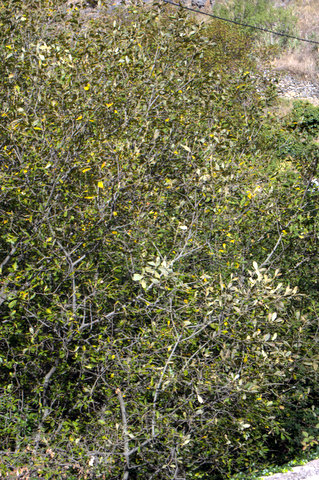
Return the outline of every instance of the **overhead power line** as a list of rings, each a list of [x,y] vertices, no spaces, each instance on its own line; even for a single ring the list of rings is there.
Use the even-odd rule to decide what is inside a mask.
[[[254,29],[265,32],[270,33],[275,35],[289,38],[308,43],[319,45],[319,41],[310,40],[292,35],[281,32],[274,31],[263,27],[259,27],[255,25],[252,25],[229,19],[212,14],[200,11],[200,10],[189,7],[176,3],[171,0],[163,0],[164,2],[183,9],[187,10],[217,19],[223,21],[244,27]]]

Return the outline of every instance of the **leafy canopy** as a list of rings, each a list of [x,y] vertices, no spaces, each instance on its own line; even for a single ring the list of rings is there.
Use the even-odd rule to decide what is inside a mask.
[[[159,6],[148,11],[135,7],[114,14],[86,17],[80,8],[47,2],[6,2],[0,11],[3,34],[0,47],[1,63],[1,207],[0,243],[1,265],[1,417],[2,471],[24,466],[26,473],[42,478],[66,474],[70,478],[121,478],[166,478],[179,477],[219,479],[273,457],[284,448],[288,454],[301,443],[300,424],[310,435],[315,423],[316,373],[315,314],[294,286],[298,283],[302,294],[306,279],[297,263],[312,258],[316,247],[317,211],[310,207],[304,177],[296,158],[282,153],[277,121],[268,115],[267,107],[274,97],[274,91],[254,70],[247,33],[219,23],[199,24],[181,12]]]

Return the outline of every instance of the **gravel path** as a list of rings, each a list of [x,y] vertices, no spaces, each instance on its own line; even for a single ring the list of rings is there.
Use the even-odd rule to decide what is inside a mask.
[[[319,459],[310,462],[304,465],[295,467],[289,472],[282,473],[278,473],[273,475],[261,477],[261,480],[319,480]]]

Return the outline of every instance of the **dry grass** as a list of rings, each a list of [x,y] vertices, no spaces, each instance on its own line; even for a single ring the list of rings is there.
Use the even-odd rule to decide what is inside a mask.
[[[277,70],[287,72],[296,76],[309,79],[315,81],[319,81],[319,50],[318,46],[310,44],[304,44],[300,43],[293,49],[288,50],[281,54],[273,63],[273,67]],[[318,0],[294,0],[288,4],[293,10],[298,19],[297,28],[300,36],[309,39],[314,39],[319,40],[319,9]]]
[[[274,114],[276,117],[281,119],[285,117],[292,111],[293,107],[293,102],[296,100],[287,98],[282,97],[281,99],[280,97],[274,106],[268,108],[268,113]]]
[[[294,10],[298,18],[298,28],[302,36],[309,38],[312,34],[319,35],[319,9],[318,0],[295,0],[292,4]]]
[[[319,78],[318,53],[315,49],[307,45],[298,47],[292,50],[287,50],[284,52],[277,58],[273,61],[273,65],[274,69],[282,72],[286,72],[299,77],[315,81]]]

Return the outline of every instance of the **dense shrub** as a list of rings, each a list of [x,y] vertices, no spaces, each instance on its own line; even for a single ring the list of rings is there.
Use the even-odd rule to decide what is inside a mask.
[[[310,434],[316,422],[317,395],[316,310],[294,285],[294,261],[301,262],[308,247],[316,248],[318,238],[306,236],[305,185],[296,164],[275,162],[276,142],[273,138],[266,147],[261,140],[269,130],[269,118],[264,114],[269,98],[259,92],[260,80],[254,75],[246,38],[233,29],[224,29],[218,24],[199,25],[182,13],[161,7],[147,12],[134,7],[111,18],[106,15],[88,21],[77,7],[66,10],[63,5],[14,2],[5,4],[0,13],[5,35],[0,46],[1,64],[1,215],[0,236],[1,272],[1,414],[2,473],[21,466],[32,477],[168,479],[176,477],[220,479],[280,454],[291,454],[303,438],[294,431],[297,419]],[[311,229],[318,224],[315,215]]]

